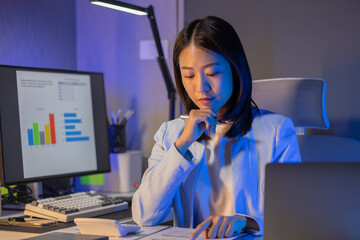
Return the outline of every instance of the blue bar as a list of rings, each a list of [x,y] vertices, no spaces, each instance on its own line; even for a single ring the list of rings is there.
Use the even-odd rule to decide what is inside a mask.
[[[91,139],[88,137],[75,137],[73,138],[66,138],[66,142],[83,141],[88,141]]]
[[[83,121],[80,119],[65,119],[65,123],[80,123]]]
[[[75,129],[75,125],[65,125],[65,130],[70,130]]]
[[[81,135],[81,131],[72,131],[70,132],[65,132],[65,135],[68,136],[77,135]]]
[[[33,130],[31,129],[26,130],[28,131],[28,144],[31,145],[29,146],[34,145],[33,134]]]
[[[64,117],[77,117],[77,114],[75,113],[64,113]]]

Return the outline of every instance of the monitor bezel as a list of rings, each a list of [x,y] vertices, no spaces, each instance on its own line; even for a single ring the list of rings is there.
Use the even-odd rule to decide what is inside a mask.
[[[97,170],[54,175],[26,178],[22,175],[22,179],[14,181],[9,181],[6,177],[6,170],[4,162],[3,149],[3,143],[2,118],[1,116],[2,112],[0,108],[0,186],[5,186],[21,184],[66,178],[76,177],[94,174],[110,172],[109,144],[107,134],[107,130],[108,122],[106,114],[106,101],[104,76],[103,72],[82,71],[66,69],[46,68],[9,65],[0,65],[0,69],[5,68],[12,69],[16,75],[16,70],[58,73],[79,74],[83,74],[90,75],[90,79],[94,122],[95,141],[97,164],[101,163],[103,165],[99,167],[99,164]],[[97,93],[103,95],[103,103],[98,103],[94,101],[94,91],[93,82],[98,81],[99,76],[101,79],[101,83],[98,83],[97,86],[100,84],[102,89],[96,89]],[[98,135],[101,130],[96,128],[102,126],[95,123],[95,118],[99,117],[104,124],[102,128],[101,140]],[[98,151],[99,144],[103,145],[101,150],[107,153],[102,152],[101,156],[107,158],[104,160],[99,160],[98,158],[100,154]],[[103,112],[99,116],[95,114],[99,111],[95,111],[97,105],[102,105]],[[18,100],[18,94],[16,90],[16,97]],[[17,115],[17,120],[19,120],[19,115]],[[93,80],[92,76],[94,76],[97,75]]]

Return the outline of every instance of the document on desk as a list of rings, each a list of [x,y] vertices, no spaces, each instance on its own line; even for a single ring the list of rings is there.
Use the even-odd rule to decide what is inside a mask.
[[[190,228],[170,227],[160,231],[156,232],[153,234],[140,238],[142,240],[177,240],[186,239],[188,240],[195,229]],[[248,235],[249,234],[237,234],[236,236],[229,238],[218,238],[215,240],[229,240],[237,238]],[[202,234],[200,235],[199,235],[197,239],[205,239],[205,238]]]
[[[161,226],[147,227],[141,227],[141,229],[137,232],[133,234],[129,234],[123,237],[115,238],[117,237],[109,237],[109,240],[120,240],[124,239],[131,240],[141,239],[145,239],[145,237],[151,236],[157,233],[157,232],[164,231],[162,230],[169,228],[173,228],[168,226],[163,226],[159,225]]]
[[[138,240],[136,239],[143,240],[182,240],[189,239],[194,230],[195,229],[189,228],[184,228],[164,226],[158,225],[160,226],[148,227],[142,227],[141,230],[133,234],[130,234],[124,237],[116,238],[118,237],[109,237],[109,240],[120,240],[124,239],[131,240]],[[68,228],[55,231],[58,232],[75,233],[80,234],[80,232],[76,226]],[[247,234],[237,234],[236,236],[229,238],[218,238],[215,240],[221,240],[221,239],[225,240],[237,239],[237,238],[245,240],[247,239],[246,236],[250,236]],[[196,239],[206,239],[202,234]]]

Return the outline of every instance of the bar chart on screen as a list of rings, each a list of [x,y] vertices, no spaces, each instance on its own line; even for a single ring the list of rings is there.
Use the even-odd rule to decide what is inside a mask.
[[[32,127],[27,129],[27,134],[28,144],[29,146],[40,145],[56,144],[56,135],[55,126],[54,113],[49,113],[49,119],[48,123],[46,123],[42,124],[42,126],[37,122],[32,122]]]
[[[83,131],[81,129],[81,125],[83,121],[82,118],[79,118],[77,113],[64,113],[65,134],[66,138],[65,139],[66,142],[76,142],[89,141],[91,137],[83,135]]]
[[[24,176],[27,177],[39,176],[39,168],[35,166],[40,166],[49,174],[60,174],[64,172],[75,171],[83,168],[86,164],[88,172],[96,169],[96,159],[95,136],[90,79],[88,75],[81,75],[26,71],[17,71],[17,78],[18,101],[22,154],[22,160],[24,168]],[[79,165],[74,165],[75,161]]]

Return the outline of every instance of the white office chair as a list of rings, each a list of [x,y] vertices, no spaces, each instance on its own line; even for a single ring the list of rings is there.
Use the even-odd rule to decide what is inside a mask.
[[[253,88],[252,97],[259,108],[269,110],[290,117],[293,121],[297,132],[297,136],[301,155],[303,162],[325,162],[348,161],[360,161],[360,141],[353,139],[328,135],[317,135],[305,134],[305,129],[309,128],[320,129],[328,129],[330,125],[326,111],[326,82],[322,79],[298,78],[276,78],[274,79],[253,80]]]

